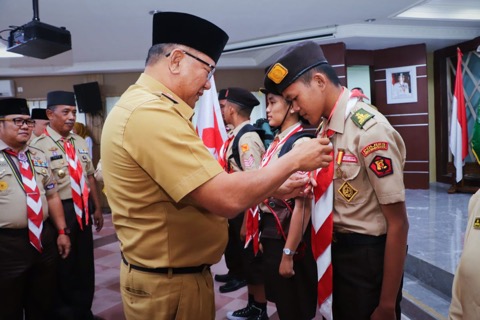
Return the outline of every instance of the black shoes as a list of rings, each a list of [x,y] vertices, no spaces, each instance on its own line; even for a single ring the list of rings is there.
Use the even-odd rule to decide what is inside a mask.
[[[268,316],[266,310],[263,310],[257,307],[252,304],[248,304],[245,308],[234,311],[227,312],[227,319],[232,320],[268,320]]]
[[[234,278],[227,282],[223,285],[219,287],[219,290],[221,293],[225,293],[235,291],[247,285],[247,284],[246,280],[239,280]]]
[[[220,274],[215,275],[214,280],[218,282],[222,282],[225,283],[233,279],[233,278],[230,274],[226,273],[228,274],[224,274],[220,275]]]

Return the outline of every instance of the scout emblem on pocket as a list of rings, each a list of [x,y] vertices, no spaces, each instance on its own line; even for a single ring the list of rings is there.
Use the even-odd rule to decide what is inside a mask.
[[[345,181],[338,190],[338,191],[343,197],[348,202],[350,202],[357,194],[358,192],[359,191],[354,188],[346,181]]]

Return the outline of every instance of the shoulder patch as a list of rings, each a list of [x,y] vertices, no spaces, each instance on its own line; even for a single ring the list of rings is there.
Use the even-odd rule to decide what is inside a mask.
[[[374,115],[366,111],[365,109],[361,108],[355,112],[351,117],[351,119],[358,127],[362,129],[365,123],[374,117]]]
[[[370,144],[364,147],[361,151],[362,155],[365,157],[374,152],[378,150],[388,150],[388,142],[379,141]]]
[[[249,145],[247,144],[242,144],[241,147],[242,153],[244,153],[248,151],[249,149]]]
[[[393,174],[393,170],[392,161],[390,158],[379,156],[375,156],[371,163],[370,163],[369,167],[375,174],[378,178],[380,178]]]

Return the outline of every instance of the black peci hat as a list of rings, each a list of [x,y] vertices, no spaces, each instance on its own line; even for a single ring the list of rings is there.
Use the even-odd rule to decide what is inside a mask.
[[[3,116],[15,114],[26,115],[30,116],[30,112],[27,103],[26,99],[18,98],[8,98],[4,99],[0,99],[0,115]]]
[[[61,105],[76,106],[75,97],[74,93],[72,92],[60,91],[52,91],[47,94],[47,108],[48,108],[52,106]]]
[[[302,75],[311,69],[319,65],[328,63],[320,46],[312,41],[304,41],[288,48],[268,70],[264,80],[264,86],[268,91],[281,93],[290,85]]]
[[[227,88],[225,94],[225,98],[226,100],[241,106],[246,107],[252,109],[256,106],[260,104],[260,103],[256,97],[250,92],[245,89],[241,88],[231,87],[233,88]]]
[[[221,89],[218,94],[218,100],[222,100],[226,98],[225,96],[227,89]]]
[[[46,109],[40,108],[33,108],[31,114],[31,118],[37,120],[49,120],[46,114]]]
[[[227,34],[221,29],[212,23],[204,19],[190,14],[178,12],[159,12],[154,14],[153,21],[153,33],[152,46],[157,44],[166,43],[174,43],[187,46],[197,50],[207,55],[213,60],[217,62],[229,38]]]

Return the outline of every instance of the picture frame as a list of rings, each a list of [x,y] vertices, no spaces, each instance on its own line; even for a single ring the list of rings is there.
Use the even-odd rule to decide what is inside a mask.
[[[416,66],[406,66],[404,67],[392,68],[386,69],[386,80],[387,100],[387,104],[414,103],[418,101],[417,91]]]

